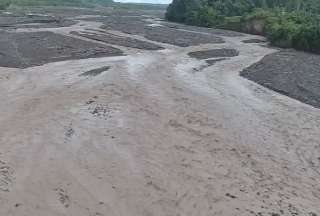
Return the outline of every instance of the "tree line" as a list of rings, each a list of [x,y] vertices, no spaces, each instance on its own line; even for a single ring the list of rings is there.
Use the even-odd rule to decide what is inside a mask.
[[[174,0],[167,9],[166,18],[172,21],[185,22],[191,21],[190,17],[194,16],[194,14],[206,11],[209,11],[209,13],[217,13],[217,15],[230,17],[231,16],[241,16],[248,13],[252,12],[258,8],[267,10],[274,9],[281,9],[286,12],[297,12],[319,14],[320,12],[320,0]]]
[[[166,18],[170,21],[185,23],[190,25],[194,25],[208,27],[215,27],[228,29],[250,33],[256,33],[264,35],[275,45],[282,47],[292,47],[297,49],[320,53],[320,21],[319,17],[320,11],[320,0],[173,0],[173,2],[167,7]],[[260,32],[249,26],[257,20],[263,25]]]

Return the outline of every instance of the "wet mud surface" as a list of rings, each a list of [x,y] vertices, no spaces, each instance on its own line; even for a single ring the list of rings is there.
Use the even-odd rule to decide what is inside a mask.
[[[2,27],[0,38],[0,216],[151,216],[194,216],[320,216],[320,210],[320,110],[266,88],[240,76],[239,72],[256,82],[271,83],[279,88],[286,87],[286,91],[303,91],[316,98],[318,81],[317,70],[320,61],[317,56],[289,51],[281,51],[255,43],[244,43],[245,40],[255,40],[261,37],[220,30],[194,27],[168,23],[161,20],[164,12],[118,10],[114,8],[100,8],[90,9],[45,7],[29,9],[33,13],[39,13],[70,20],[75,24],[55,28],[42,26],[33,28],[20,26],[12,28]],[[147,45],[160,46],[164,49],[140,49]],[[196,53],[197,58],[190,57],[188,53]],[[306,71],[310,71],[309,78],[305,78]]]
[[[295,51],[296,50],[284,50],[267,56],[259,62],[246,69],[240,73],[243,76],[260,84],[283,94],[301,101],[316,107],[320,108],[320,56],[308,53]]]

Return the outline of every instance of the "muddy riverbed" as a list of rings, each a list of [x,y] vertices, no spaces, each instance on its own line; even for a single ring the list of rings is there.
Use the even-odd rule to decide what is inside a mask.
[[[266,45],[263,38],[226,31],[201,28],[162,22],[163,13],[147,11],[119,11],[110,9],[48,8],[33,8],[31,12],[57,18],[67,25],[55,26],[33,23],[34,27],[13,23],[0,29],[0,216],[32,216],[177,216],[206,215],[227,216],[320,216],[320,110],[264,87],[240,76],[240,70],[252,75],[263,73],[260,69],[268,66],[274,55],[284,55]],[[253,66],[265,57],[262,65]],[[286,64],[281,64],[278,69],[284,69]]]

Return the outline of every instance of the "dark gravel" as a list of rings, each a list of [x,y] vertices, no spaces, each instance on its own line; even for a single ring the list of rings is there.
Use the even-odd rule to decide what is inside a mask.
[[[12,28],[29,28],[27,27],[38,28],[43,27],[48,28],[52,28],[70,26],[76,23],[76,21],[73,21],[68,19],[64,19],[60,17],[50,16],[44,16],[37,14],[25,14],[17,13],[15,14],[0,14],[0,28],[5,28],[3,29]]]
[[[151,23],[145,21],[143,17],[119,17],[109,16],[111,17],[101,18],[98,20],[104,23],[104,25],[102,28],[109,30],[115,30],[123,32],[129,34],[141,35],[150,40],[174,45],[182,47],[186,47],[196,45],[208,43],[224,43],[223,38],[210,34],[193,32],[171,28],[164,26],[160,26],[152,27],[147,25]]]
[[[245,35],[243,34],[238,32],[227,30],[210,28],[193,26],[170,22],[163,22],[162,24],[167,27],[170,28],[184,30],[200,32],[214,35],[218,36],[233,37],[240,37]]]
[[[226,58],[219,58],[217,59],[212,59],[206,60],[206,63],[210,66],[211,66],[218,62],[226,60]]]
[[[96,33],[76,32],[72,32],[72,34],[78,35],[87,38],[103,42],[110,44],[128,47],[146,50],[157,50],[164,49],[164,48],[155,44],[148,42],[135,39],[134,38],[124,37],[108,33]]]
[[[107,71],[112,67],[108,66],[103,66],[105,67],[98,68],[91,70],[85,72],[79,75],[80,76],[96,76],[102,73],[103,72]]]
[[[109,8],[101,8],[97,9],[93,8],[82,8],[72,7],[60,6],[62,7],[56,6],[46,6],[40,7],[42,6],[37,7],[33,7],[29,6],[28,8],[28,12],[39,14],[45,14],[66,18],[71,18],[82,15],[104,15],[113,10]],[[18,10],[18,12],[20,11],[22,10]],[[24,12],[23,8],[22,9]]]
[[[200,59],[200,60],[205,59],[214,58],[227,57],[231,57],[238,56],[239,54],[239,52],[237,50],[233,49],[210,49],[212,50],[197,51],[188,53],[188,54],[190,57]]]
[[[12,67],[23,68],[40,65],[51,62],[75,59],[80,59],[98,57],[123,55],[122,51],[115,48],[81,40],[48,32],[30,33],[8,33],[2,32],[0,35],[0,67]]]
[[[292,50],[284,50],[267,56],[257,63],[244,70],[239,74],[266,87],[298,100],[302,101],[315,107],[320,108],[320,55],[318,55]]]
[[[104,26],[102,26],[103,29],[120,31],[128,34],[141,35],[145,35],[146,31],[146,27],[149,23],[143,20],[143,17],[140,16],[136,17],[130,17],[126,16],[120,17],[114,16],[110,16],[108,17],[104,17],[93,19],[95,20],[104,23]]]
[[[147,39],[159,42],[166,43],[182,47],[185,47],[197,45],[209,43],[224,43],[223,39],[219,37],[207,34],[203,34],[194,32],[183,31],[165,27],[147,27],[146,35],[145,36]]]
[[[248,40],[244,40],[241,42],[246,43],[264,43],[268,41],[261,39],[246,39]]]

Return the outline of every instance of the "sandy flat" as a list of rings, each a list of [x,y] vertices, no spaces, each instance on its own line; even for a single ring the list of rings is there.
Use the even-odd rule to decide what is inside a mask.
[[[225,43],[212,43],[186,47],[181,47],[170,44],[153,42],[166,49],[149,51],[119,46],[126,56],[79,59],[47,63],[23,69],[0,67],[0,216],[204,216],[263,216],[292,215],[311,216],[320,215],[320,110],[269,90],[239,76],[239,72],[277,50],[253,43],[246,44],[240,41],[256,37],[245,35],[228,37],[217,34]],[[207,61],[190,58],[187,53],[214,49],[236,49],[240,55],[227,58],[205,67]],[[81,36],[71,35],[71,31],[82,31],[89,28],[99,30],[104,23],[92,21],[81,21],[72,26],[46,29],[18,29],[17,32],[32,32],[47,31],[76,38]],[[82,73],[108,67],[93,76],[80,76]],[[150,41],[138,35],[125,35],[136,39]],[[103,42],[80,38],[101,45]],[[124,32],[111,32],[124,36]]]

